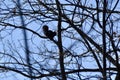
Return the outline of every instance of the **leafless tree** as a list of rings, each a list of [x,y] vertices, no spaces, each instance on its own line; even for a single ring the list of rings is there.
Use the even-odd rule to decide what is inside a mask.
[[[17,75],[21,75],[26,78],[33,80],[39,79],[40,80],[87,80],[92,79],[105,80],[110,79],[110,80],[114,79],[116,80],[120,79],[120,64],[119,60],[120,46],[120,29],[119,25],[120,19],[120,7],[119,9],[120,1],[118,0],[1,0],[0,5],[0,71],[0,75],[5,77],[12,73],[17,76]],[[52,39],[45,35],[42,29],[44,25],[48,26],[50,31],[56,32],[56,36]],[[27,42],[27,46],[25,45]]]

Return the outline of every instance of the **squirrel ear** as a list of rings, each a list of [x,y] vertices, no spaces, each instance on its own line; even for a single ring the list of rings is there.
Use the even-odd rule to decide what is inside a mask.
[[[49,27],[46,25],[42,26],[45,27]]]

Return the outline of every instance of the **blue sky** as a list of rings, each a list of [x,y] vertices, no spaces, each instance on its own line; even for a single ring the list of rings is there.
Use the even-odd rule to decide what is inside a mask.
[[[1,52],[6,52],[4,53],[10,54],[14,56],[19,60],[21,59],[18,59],[22,56],[24,62],[25,55],[24,50],[25,49],[20,47],[24,47],[23,40],[23,36],[22,31],[21,29],[17,29],[11,28],[8,26],[6,29],[0,32],[0,36],[1,40],[0,44],[1,44],[0,48]],[[32,60],[37,59],[35,60],[41,61],[43,60],[42,56],[39,56],[40,53],[41,55],[40,51],[43,52],[46,50],[55,52],[51,55],[56,57],[57,59],[58,55],[56,55],[58,51],[57,51],[58,49],[54,43],[48,39],[44,39],[40,38],[36,35],[35,35],[28,31],[27,33],[28,35],[28,40],[31,52],[31,53],[34,52],[34,54],[32,54]],[[25,23],[28,28],[33,30],[37,32],[41,35],[44,36],[42,29],[42,27],[45,23],[46,24],[50,27],[51,30],[57,31],[57,23],[56,21],[52,21],[44,23],[40,22],[39,20],[35,20],[35,18],[31,19],[30,17],[24,17]],[[0,73],[0,75],[3,79],[4,80],[7,78],[10,80],[30,80],[20,75],[10,71],[11,72],[8,72]],[[82,60],[86,63],[83,63],[83,67],[84,66],[87,68],[91,68],[98,66],[95,63],[94,59],[89,57],[90,58],[85,58]],[[86,52],[86,49],[82,43],[81,44],[77,44],[77,41],[75,45],[72,49],[74,52],[74,53],[78,54],[84,52]],[[9,9],[15,6],[15,4],[11,3],[11,0],[5,0],[3,3],[1,0],[0,5],[1,3],[0,7],[3,9],[8,9],[12,11],[12,9]],[[7,16],[8,20],[7,19],[4,21],[15,24],[16,25],[21,25],[19,16],[17,17],[13,17],[9,15]],[[71,45],[76,41],[70,39],[66,37],[63,37],[63,43],[64,47],[68,48]],[[69,37],[74,35],[71,35],[74,34],[76,38],[80,38],[80,36],[72,29],[67,30],[73,32],[73,33],[70,35],[70,33],[63,32],[62,36],[69,36]],[[94,37],[96,41],[100,44],[102,44],[101,39],[99,36],[95,36],[97,33],[92,32],[89,36]],[[84,23],[85,27],[81,28],[84,30],[88,30],[88,32],[90,28],[88,28],[91,26],[88,25],[92,25],[89,22],[90,19],[88,19],[88,23],[85,24]],[[95,6],[93,0],[88,0],[88,4],[94,6]],[[71,57],[69,57],[65,59],[66,64],[71,59],[72,59],[74,63],[74,60],[76,60],[71,58]],[[62,25],[63,29],[64,28],[70,25],[68,24],[63,22]],[[29,8],[28,4],[26,4],[21,6],[24,8],[29,9]],[[0,62],[3,62],[3,60],[8,61],[13,59],[4,58],[6,59],[2,59]],[[0,14],[6,14],[9,12],[5,11],[2,11]],[[51,57],[51,59],[49,63],[56,63]],[[119,29],[119,25],[117,29],[117,27],[114,29],[117,30],[119,35],[120,27]],[[45,55],[44,53],[44,58],[47,58],[46,55],[50,55],[50,53],[46,53]],[[69,67],[76,68],[76,66],[74,65],[73,65]],[[119,5],[120,5],[120,2],[119,4],[116,10],[118,9],[118,10],[120,9]],[[98,27],[97,28],[96,26],[96,30],[100,31]],[[0,26],[0,29],[3,29],[3,26]],[[72,7],[69,7],[67,8],[71,10]],[[115,17],[119,17],[119,15],[115,15]],[[117,22],[115,26],[116,26],[119,24]],[[40,66],[38,65],[34,65],[38,67]],[[2,15],[1,17],[5,16],[6,15]],[[76,18],[75,17],[76,22],[77,20],[79,21],[79,19],[76,20]],[[87,73],[88,75],[92,73]],[[47,80],[43,78],[42,80]],[[57,37],[54,38],[57,40]],[[48,65],[46,64],[46,66],[50,66]],[[30,16],[34,16],[34,13],[33,15]],[[71,19],[71,16],[67,16],[70,17]],[[86,26],[90,26],[89,27],[86,27]],[[113,3],[114,6],[114,3],[116,0]],[[8,52],[11,51],[11,53]],[[19,52],[17,53],[16,51],[17,51]],[[45,64],[44,61],[43,64]],[[18,67],[23,67],[21,66],[20,66]],[[82,74],[87,74],[85,73],[84,73]],[[83,1],[85,0],[81,0]],[[95,25],[97,26],[97,24]],[[13,49],[17,49],[15,50]],[[53,67],[52,65],[51,67]],[[63,2],[64,4],[64,1]],[[102,21],[102,18],[101,19]],[[45,48],[47,49],[44,49]],[[38,60],[39,59],[41,60]],[[22,60],[21,61],[22,63]]]

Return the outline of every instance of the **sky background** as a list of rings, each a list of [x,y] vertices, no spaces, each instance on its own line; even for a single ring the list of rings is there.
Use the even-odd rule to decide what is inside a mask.
[[[1,52],[9,53],[10,50],[10,48],[14,47],[15,48],[16,46],[16,51],[17,49],[24,59],[25,55],[24,50],[20,47],[24,47],[23,40],[23,34],[21,29],[14,29],[9,27],[7,28],[6,26],[6,30],[1,31],[0,34],[1,41],[0,44],[1,44],[0,49]],[[28,36],[29,47],[31,51],[36,51],[34,52],[39,53],[38,47],[41,49],[39,50],[45,51],[40,47],[44,47],[46,44],[46,47],[49,49],[47,50],[51,50],[55,52],[59,52],[57,51],[58,49],[54,47],[57,46],[53,44],[50,40],[46,39],[39,38],[37,35],[33,35],[31,32],[27,32]],[[33,17],[33,19],[34,21],[31,20],[31,23],[29,17],[25,17],[24,19],[26,24],[28,24],[25,26],[37,32],[43,36],[44,36],[42,29],[42,26],[46,24],[49,25],[50,29],[56,31],[57,31],[57,22],[54,21],[52,22],[41,23],[38,19],[38,22],[37,20],[35,21]],[[0,73],[2,80],[29,80],[21,75],[10,71],[11,72],[4,72]],[[0,2],[0,7],[3,9],[7,9],[11,10],[10,8],[14,7],[16,5],[12,3],[11,4],[11,0],[5,0]],[[85,58],[82,60],[86,63],[83,63],[83,65],[89,68],[91,68],[97,67],[92,65],[97,65],[93,62],[95,61],[91,58]],[[21,25],[20,18],[19,16],[17,17],[12,18],[12,17],[8,15],[9,19],[5,21],[11,23],[18,25]],[[77,52],[75,53],[80,53],[85,51],[86,49],[84,47],[81,46],[84,46],[84,44],[77,44],[77,41],[74,48],[73,46],[73,49]],[[63,44],[65,48],[63,49],[68,48],[69,48],[70,45],[76,41],[73,40],[71,40],[67,38],[63,37]],[[94,32],[92,32],[90,36],[98,38],[95,40],[97,41],[101,44],[102,44],[101,39],[97,37],[99,36],[94,36]],[[83,30],[87,30],[86,31],[90,29],[89,26],[89,22],[88,24],[84,24],[89,27],[85,27],[84,26]],[[94,6],[94,4],[93,0],[88,0],[88,3]],[[27,3],[26,5],[22,5],[23,8],[29,9],[29,7]],[[31,56],[35,56],[34,58],[38,59],[38,58],[42,59],[42,57],[39,57],[35,54]],[[19,57],[19,55],[14,53],[15,51],[12,53],[9,54],[13,54],[13,56]],[[63,28],[69,25],[65,23],[62,23]],[[5,14],[9,13],[6,11],[1,11],[1,9],[0,8],[1,13]],[[65,59],[65,62],[69,61],[70,57],[69,57]],[[76,38],[77,36],[80,37],[76,32],[72,32],[75,34]],[[7,61],[8,60],[9,62],[9,59],[2,59],[0,62],[4,61],[3,60]],[[65,34],[68,34],[63,32],[62,36],[67,35]],[[52,63],[54,62],[51,58],[50,62]],[[72,7],[68,7],[68,9],[72,9]],[[2,27],[4,26],[0,26],[0,29],[4,28]],[[90,72],[91,73],[87,73],[89,75],[90,74],[95,74]],[[114,0],[114,2],[112,2],[113,5],[116,0]],[[120,23],[116,23],[117,26]],[[118,31],[120,31],[120,28],[118,28]],[[81,49],[77,47],[83,47],[81,48]],[[47,80],[43,78],[42,80]],[[57,40],[57,37],[54,38]],[[6,43],[4,46],[3,43]],[[120,9],[119,5],[118,8],[119,9]],[[1,17],[3,16],[5,15],[1,15]],[[83,73],[83,74],[87,74],[85,73]],[[52,54],[55,55],[57,54]],[[96,79],[91,79],[94,80]],[[72,31],[72,29],[70,30]],[[37,47],[36,45],[37,43]],[[12,52],[12,50],[10,51]],[[120,3],[119,4],[120,6]],[[117,18],[117,15],[116,16]],[[44,44],[41,44],[42,43]],[[89,61],[91,62],[88,62]]]

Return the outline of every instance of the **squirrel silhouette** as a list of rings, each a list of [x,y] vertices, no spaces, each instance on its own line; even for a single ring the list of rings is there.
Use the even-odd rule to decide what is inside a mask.
[[[49,29],[47,25],[44,25],[43,28],[44,33],[46,37],[47,37],[51,40],[53,40],[54,36],[56,36],[56,32],[54,32],[50,30]]]

